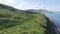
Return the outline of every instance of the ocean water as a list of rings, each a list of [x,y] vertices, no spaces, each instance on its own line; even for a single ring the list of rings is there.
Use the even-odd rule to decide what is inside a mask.
[[[60,12],[55,12],[53,13],[45,13],[46,16],[54,20],[54,22],[57,26],[57,28],[58,26],[60,30]]]

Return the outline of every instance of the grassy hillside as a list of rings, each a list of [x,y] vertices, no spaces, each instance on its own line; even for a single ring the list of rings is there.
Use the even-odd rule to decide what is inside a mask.
[[[51,27],[53,27],[48,18],[44,15],[40,13],[41,14],[35,13],[31,13],[25,12],[21,10],[16,9],[12,7],[6,5],[0,4],[0,34],[53,34],[53,28]],[[52,32],[51,33],[51,31],[52,31]]]

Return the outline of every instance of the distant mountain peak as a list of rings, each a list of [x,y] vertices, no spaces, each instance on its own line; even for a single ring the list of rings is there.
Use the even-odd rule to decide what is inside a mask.
[[[44,12],[49,10],[43,9],[36,9],[38,10],[32,9],[28,9],[30,10],[25,10],[31,12],[37,12],[35,11],[40,12]]]

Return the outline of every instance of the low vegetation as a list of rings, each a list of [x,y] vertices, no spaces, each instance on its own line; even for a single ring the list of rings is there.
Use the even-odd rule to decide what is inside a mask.
[[[30,12],[29,14],[28,12],[24,12],[23,10],[19,10],[9,6],[6,7],[6,5],[0,4],[1,6],[0,6],[0,34],[53,34],[54,32],[53,32],[53,27],[50,21],[49,20],[44,14],[38,13],[35,12],[35,13]],[[52,30],[52,32],[51,31]],[[53,32],[53,33],[52,32]]]

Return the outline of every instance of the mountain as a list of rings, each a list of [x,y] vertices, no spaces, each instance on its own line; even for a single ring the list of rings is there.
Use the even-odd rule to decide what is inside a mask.
[[[10,6],[4,5],[5,4],[0,4],[0,34],[54,34],[55,33],[52,25],[50,20],[43,14],[39,13],[41,14],[39,14],[35,12],[31,12],[17,9]]]
[[[33,13],[31,12],[35,13],[33,12],[42,13],[53,13],[55,12],[44,9],[35,9],[37,10],[33,9],[28,9],[30,10],[25,10],[25,12],[29,12]]]

